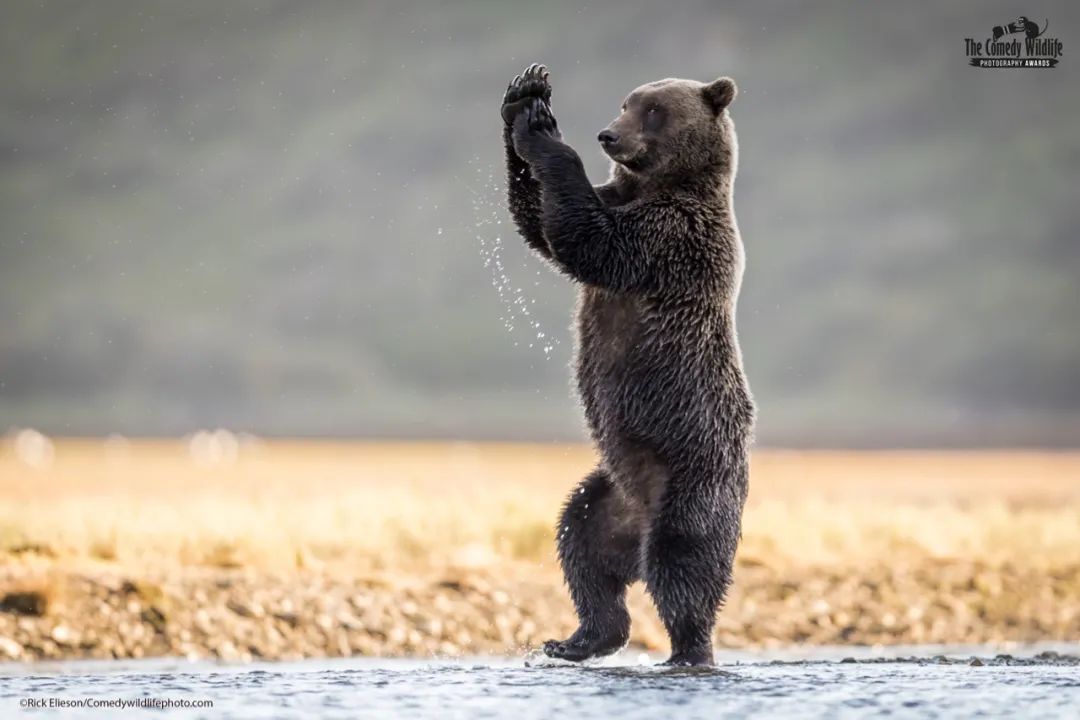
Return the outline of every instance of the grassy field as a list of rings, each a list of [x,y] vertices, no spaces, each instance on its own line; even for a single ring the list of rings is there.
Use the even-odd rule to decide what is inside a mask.
[[[563,497],[594,463],[592,452],[583,446],[386,443],[245,443],[217,452],[175,442],[69,441],[58,444],[51,460],[32,468],[7,447],[0,454],[0,551],[66,561],[101,560],[132,566],[169,564],[259,567],[280,570],[312,563],[332,563],[340,569],[406,571],[457,564],[473,565],[509,559],[551,562],[554,520]],[[754,457],[741,560],[767,564],[855,563],[910,553],[935,557],[1042,563],[1073,559],[1080,544],[1080,455],[1027,453],[863,453],[759,451]]]
[[[562,498],[595,462],[590,450],[582,446],[390,443],[274,442],[205,436],[189,442],[63,441],[45,450],[7,445],[0,451],[0,578],[11,589],[56,583],[56,576],[83,578],[117,575],[143,582],[225,571],[248,578],[329,578],[333,583],[378,582],[396,602],[427,602],[426,594],[402,601],[397,589],[479,577],[492,586],[488,599],[525,592],[553,607],[547,624],[573,627],[553,554],[553,524]],[[795,642],[1067,639],[1080,625],[1080,454],[1017,452],[757,452],[754,458],[736,585],[719,626],[720,641],[739,646]],[[508,632],[512,642],[531,643],[539,632],[525,611]],[[636,619],[644,647],[662,646],[663,635],[654,618]],[[639,589],[631,602],[648,616],[648,602]],[[488,645],[457,641],[451,647],[485,650]],[[399,649],[377,646],[375,652],[409,653],[405,639]]]

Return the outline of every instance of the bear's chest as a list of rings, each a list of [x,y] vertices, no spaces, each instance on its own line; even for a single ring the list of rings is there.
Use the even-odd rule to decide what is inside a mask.
[[[645,322],[645,309],[640,299],[629,295],[622,295],[597,288],[584,288],[580,302],[578,321],[581,347],[598,365],[609,366],[622,364],[626,359],[627,353],[631,351],[641,338]]]

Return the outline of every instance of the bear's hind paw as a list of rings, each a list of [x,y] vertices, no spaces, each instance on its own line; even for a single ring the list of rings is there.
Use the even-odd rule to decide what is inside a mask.
[[[659,664],[661,667],[690,667],[709,666],[714,663],[713,655],[710,649],[703,649],[696,651],[688,651],[673,653],[669,659]]]
[[[565,641],[549,640],[543,644],[543,651],[548,657],[577,662],[596,657],[601,657],[613,654],[625,647],[628,639],[620,636],[607,638],[582,636],[576,634]]]

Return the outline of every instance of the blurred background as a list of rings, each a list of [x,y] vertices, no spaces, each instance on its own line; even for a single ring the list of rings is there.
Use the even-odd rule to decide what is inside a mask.
[[[749,257],[738,319],[748,373],[760,408],[759,443],[770,447],[1073,446],[1080,444],[1080,202],[1080,104],[1073,54],[1080,45],[1075,3],[717,3],[691,0],[683,3],[304,3],[295,2],[9,3],[0,8],[0,429],[28,425],[57,435],[174,435],[216,426],[259,435],[570,440],[585,436],[569,385],[571,285],[525,251],[504,210],[499,102],[507,81],[533,60],[550,65],[560,126],[597,183],[608,170],[594,139],[633,87],[660,78],[734,76],[742,90],[732,110],[742,147],[735,206]],[[1013,71],[970,68],[963,38],[981,39],[1022,10],[1063,41],[1066,55],[1056,70]]]
[[[577,627],[554,552],[556,508],[595,461],[571,387],[573,286],[526,251],[505,210],[500,99],[508,81],[534,60],[550,65],[559,124],[598,184],[609,170],[594,138],[634,87],[663,77],[735,77],[741,92],[732,109],[742,150],[735,202],[748,260],[738,312],[740,336],[760,418],[735,584],[714,635],[718,647],[1048,642],[1080,639],[1080,451],[1080,400],[1080,95],[1077,80],[1080,4],[991,2],[370,3],[214,2],[0,3],[0,573],[0,660],[173,656],[238,660],[354,655],[514,655]],[[964,38],[982,39],[1023,12],[1064,44],[1055,70],[992,70],[969,67]],[[643,588],[630,590],[634,648],[662,653],[668,638]]]

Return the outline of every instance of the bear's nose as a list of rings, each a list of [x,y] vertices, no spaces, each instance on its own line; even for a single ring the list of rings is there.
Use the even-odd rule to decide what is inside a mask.
[[[598,133],[598,141],[605,146],[609,146],[618,142],[619,138],[618,134],[610,129],[604,129]]]

